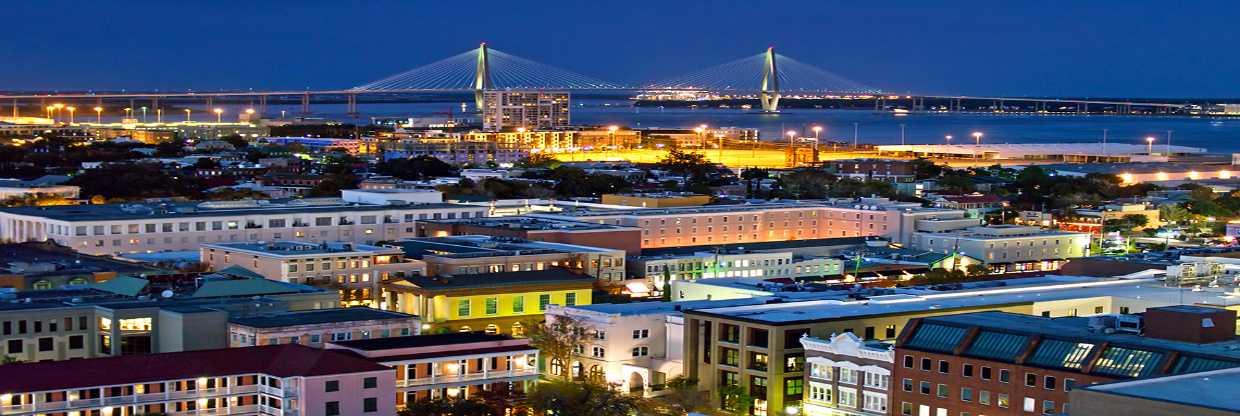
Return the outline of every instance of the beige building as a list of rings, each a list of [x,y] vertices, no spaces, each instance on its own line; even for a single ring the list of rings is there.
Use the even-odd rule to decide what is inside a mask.
[[[643,193],[621,194],[602,194],[601,199],[602,204],[629,206],[647,208],[661,208],[695,206],[707,205],[713,200],[713,196],[683,192],[666,192],[664,193]]]
[[[415,223],[420,220],[485,217],[485,208],[448,204],[396,204],[388,205],[348,203],[336,198],[315,199],[174,203],[83,205],[39,207],[13,207],[0,209],[0,240],[13,242],[52,241],[87,254],[114,254],[161,251],[194,251],[203,243],[246,242],[289,240],[312,242],[341,241],[359,243],[368,243],[416,236]]]
[[[415,335],[419,334],[420,322],[417,316],[402,313],[361,307],[290,312],[278,314],[234,317],[229,319],[229,348],[293,343],[315,347],[322,347],[329,342],[345,341],[357,339],[385,338]]]
[[[343,306],[365,305],[382,308],[382,304],[375,303],[379,282],[392,278],[426,274],[426,265],[423,261],[405,259],[403,250],[397,248],[348,243],[308,243],[285,241],[270,242],[216,243],[202,244],[200,251],[200,261],[216,270],[223,270],[234,267],[243,268],[265,278],[284,282],[325,285],[333,285],[339,288]]]
[[[483,100],[483,129],[489,131],[514,130],[520,128],[534,130],[564,128],[570,126],[570,94],[565,91],[499,90],[484,91]]]
[[[915,203],[901,203],[882,198],[862,198],[822,201],[781,202],[773,203],[626,210],[568,209],[559,212],[533,213],[529,216],[605,224],[640,227],[642,231],[642,248],[653,248],[816,239],[836,237],[885,236],[898,243],[910,243],[914,232],[927,225],[941,225],[928,220],[949,220],[957,228],[977,224],[976,220],[963,219],[964,211],[923,207]]]
[[[941,232],[919,232],[914,234],[913,247],[924,250],[947,254],[956,253],[980,260],[995,273],[1058,270],[1066,259],[1089,256],[1090,235],[1086,233],[1047,230],[1034,226],[996,225],[985,227],[971,227],[966,229]]]

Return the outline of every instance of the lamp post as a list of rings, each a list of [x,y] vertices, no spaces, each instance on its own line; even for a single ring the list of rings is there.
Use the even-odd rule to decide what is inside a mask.
[[[950,145],[953,138],[953,136],[951,135],[945,135],[945,140],[947,145]]]
[[[615,142],[616,138],[616,133],[619,127],[615,125],[610,125],[607,129],[609,137],[609,143],[613,148],[617,147]]]
[[[125,114],[125,118],[128,119],[132,119],[132,108],[130,107],[126,107],[125,109],[124,107]]]
[[[163,124],[162,123],[162,108],[158,108],[156,109],[157,119],[157,123]]]
[[[76,107],[72,106],[70,106],[66,108],[69,112],[69,124],[74,124],[74,116],[76,109]]]
[[[184,111],[186,115],[186,121],[187,123],[192,121],[191,116],[192,109],[186,108]]]
[[[45,107],[46,113],[46,118],[51,119],[52,119],[54,124],[54,118],[53,116],[54,106],[50,106]]]
[[[222,117],[223,109],[221,108],[216,108],[212,111],[217,115],[217,124],[223,123],[222,122]]]
[[[64,107],[64,104],[58,103],[56,103],[52,105],[54,106],[56,116],[58,119],[61,115],[61,111]]]
[[[97,106],[92,109],[96,112],[97,116],[97,124],[102,124],[101,121],[101,113],[103,109],[102,107],[98,106]]]
[[[1153,155],[1152,151],[1152,147],[1155,140],[1156,140],[1153,136],[1149,136],[1145,139],[1147,143],[1147,153],[1150,157],[1151,156]]]
[[[905,132],[906,126],[903,122],[899,124],[900,128],[901,140],[901,146],[906,145],[906,137]]]
[[[789,130],[785,133],[789,138],[789,153],[791,162],[791,166],[796,167],[796,158],[794,142],[797,135],[797,132],[793,130]]]
[[[981,132],[973,132],[972,135],[975,139],[975,143],[976,145],[980,145],[980,141],[984,134]]]
[[[140,108],[143,114],[142,121],[143,123],[147,123],[147,114],[148,107],[144,106],[140,107]]]
[[[815,162],[817,162],[818,156],[818,149],[820,138],[820,134],[824,127],[818,125],[814,125],[811,129],[814,133],[814,144],[813,151]]]

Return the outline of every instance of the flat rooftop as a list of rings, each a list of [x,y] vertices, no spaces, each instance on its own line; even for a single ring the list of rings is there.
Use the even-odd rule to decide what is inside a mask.
[[[1223,410],[1240,413],[1240,400],[1236,399],[1235,391],[1240,387],[1240,367],[1212,371],[1092,385],[1079,388],[1095,392],[1131,397],[1141,399]]]
[[[252,316],[229,318],[231,323],[257,328],[273,328],[304,325],[308,325],[391,319],[413,319],[417,316],[397,312],[387,311],[363,307],[353,307],[282,313],[274,315],[262,316]]]
[[[510,237],[500,237],[476,235],[461,236],[413,238],[399,240],[390,244],[402,249],[408,257],[419,259],[428,256],[451,258],[475,258],[560,253],[603,252],[610,252],[619,250],[577,245],[518,239]]]
[[[1152,279],[1090,279],[1084,282],[1012,286],[922,294],[903,294],[871,297],[865,300],[816,300],[697,310],[691,313],[775,325],[813,322],[934,310],[951,310],[1081,298],[1110,296],[1125,298],[1140,298],[1144,303],[1170,305],[1183,303],[1219,306],[1240,306],[1240,297],[1220,290],[1205,290],[1197,292],[1162,286],[1162,282]]]
[[[437,290],[472,288],[476,288],[481,290],[506,287],[547,284],[576,284],[590,287],[597,278],[588,275],[576,274],[561,268],[549,268],[545,270],[535,271],[505,272],[461,275],[448,277],[408,276],[404,280],[420,288],[431,290]]]
[[[1177,163],[1155,162],[1139,162],[1135,163],[1100,163],[1078,164],[1063,164],[1041,165],[1041,169],[1084,174],[1093,173],[1101,173],[1116,174],[1129,173],[1136,174],[1166,172],[1183,172],[1196,171],[1206,173],[1221,170],[1237,170],[1232,165],[1220,163],[1207,164],[1203,163]]]
[[[701,300],[672,302],[666,301],[644,302],[635,302],[620,304],[596,304],[576,306],[554,306],[569,312],[576,311],[582,311],[610,315],[628,316],[649,315],[678,315],[683,311],[699,309],[762,304],[777,298],[772,297],[751,297],[753,298],[718,300]]]
[[[399,250],[395,248],[352,243],[310,243],[290,241],[273,241],[264,243],[254,242],[239,242],[203,243],[202,247],[262,253],[272,255],[292,255],[290,256],[333,254],[360,253],[390,252]]]
[[[27,276],[46,276],[101,272],[115,272],[119,274],[152,273],[164,273],[166,270],[100,256],[85,255],[73,251],[69,248],[40,243],[18,243],[14,244],[0,244],[0,273],[9,274],[19,274]]]
[[[337,198],[301,199],[213,202],[180,202],[123,204],[44,206],[33,206],[0,208],[0,213],[46,218],[54,220],[69,221],[147,220],[152,219],[211,217],[238,217],[248,215],[306,213],[330,214],[345,212],[405,209],[424,209],[429,210],[459,208],[470,208],[464,205],[441,203],[386,205],[347,203]]]
[[[473,332],[461,332],[437,334],[367,339],[331,342],[336,345],[356,350],[369,351],[437,346],[485,342],[490,342],[512,340],[511,336],[500,334],[489,334],[479,331]]]
[[[1099,156],[1108,155],[1112,156],[1125,155],[1144,155],[1148,153],[1148,147],[1144,144],[1108,143],[1104,146],[1101,142],[1090,142],[1086,143],[1037,143],[949,144],[877,145],[878,151],[893,152],[906,152],[940,154],[982,154],[987,153],[998,154],[1000,158],[1019,158],[1031,156],[1056,155]],[[1169,147],[1172,154],[1191,154],[1206,153],[1207,149],[1174,145]],[[1165,144],[1155,144],[1156,153],[1166,152],[1168,148]]]

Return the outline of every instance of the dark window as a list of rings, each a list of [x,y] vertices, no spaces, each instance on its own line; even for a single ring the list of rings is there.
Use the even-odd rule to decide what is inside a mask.
[[[20,320],[22,321],[18,321],[18,334],[23,334],[27,333],[27,322],[24,320]]]
[[[63,320],[64,330],[67,331],[72,331],[73,329],[73,318],[71,317],[64,317]],[[86,329],[84,328],[79,328],[82,329]]]
[[[377,398],[364,398],[363,405],[363,412],[367,413],[376,412],[378,407],[377,402]]]
[[[985,366],[981,367],[981,379],[984,380],[991,380],[992,378],[992,369],[989,367]]]
[[[40,352],[50,351],[54,351],[54,338],[50,337],[43,337],[38,339],[38,348]]]
[[[84,348],[84,335],[74,335],[69,337],[68,343],[69,345],[69,349],[80,349]]]
[[[377,386],[377,377],[367,377],[363,379],[363,388],[369,389],[372,388],[376,388]]]
[[[769,343],[768,339],[769,335],[768,331],[764,329],[752,328],[749,331],[749,335],[748,346],[767,347]]]
[[[800,339],[803,335],[809,335],[809,329],[791,329],[784,332],[784,348],[801,348]]]
[[[933,364],[933,360],[929,358],[923,358],[921,362],[921,370],[924,371],[930,371],[932,368]]]
[[[7,343],[7,348],[8,354],[19,354],[23,352],[23,340],[19,339],[9,340]]]
[[[944,360],[940,360],[939,362],[938,371],[945,374],[950,373],[950,364],[949,362]]]
[[[4,321],[2,325],[3,329],[2,330],[2,334],[5,335],[11,335],[12,329],[12,322],[10,321]]]
[[[896,337],[896,326],[894,325],[887,325],[885,328],[885,338],[887,339],[891,339]]]
[[[1026,377],[1025,384],[1028,387],[1036,387],[1037,385],[1037,375],[1032,373],[1026,373]]]
[[[910,355],[905,355],[904,358],[904,367],[907,368],[913,368],[914,366],[914,358]]]
[[[866,327],[864,330],[864,339],[869,340],[874,339],[875,337],[875,328],[871,326],[872,327]]]
[[[931,383],[928,381],[921,381],[920,384],[920,393],[924,395],[929,395],[931,391]]]
[[[1053,376],[1046,376],[1044,379],[1044,383],[1043,388],[1053,390],[1056,388],[1056,378]]]
[[[48,322],[49,332],[57,332],[58,327],[58,323],[54,320],[52,320]]]
[[[1010,381],[1010,371],[1006,369],[1000,369],[999,374],[999,381],[1003,383],[1009,383]]]
[[[325,403],[325,410],[324,414],[327,416],[340,416],[340,405],[338,401],[330,401]]]
[[[339,391],[339,381],[335,380],[325,381],[325,392],[334,392]]]
[[[34,321],[34,326],[33,324],[34,329],[34,333],[41,333],[43,330],[43,322],[41,321]]]
[[[87,321],[87,316],[79,316],[78,319],[78,330],[86,330],[88,327]]]
[[[912,392],[913,388],[913,380],[908,378],[904,378],[902,382],[903,391],[908,392]]]
[[[974,368],[972,364],[964,364],[962,368],[962,375],[965,377],[971,377],[973,376]]]

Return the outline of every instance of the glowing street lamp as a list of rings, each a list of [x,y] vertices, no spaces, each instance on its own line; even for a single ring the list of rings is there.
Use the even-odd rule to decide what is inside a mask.
[[[51,119],[53,119],[53,123],[54,122],[53,113],[55,109],[55,107],[50,105],[45,108],[46,112],[46,118]]]
[[[1145,139],[1147,143],[1147,154],[1152,156],[1152,148],[1153,144],[1156,139],[1154,137],[1150,136]]]
[[[158,108],[156,109],[157,119],[157,123],[161,123],[162,125],[162,108]]]
[[[191,112],[192,110],[188,108],[187,108],[183,110],[186,114],[186,122],[191,122]]]
[[[73,124],[74,122],[74,114],[76,110],[76,107],[70,106],[66,108],[69,112],[69,124]]]
[[[147,122],[147,113],[148,107],[144,106],[140,107],[140,108],[143,114],[142,122],[145,123]]]
[[[973,132],[972,135],[975,139],[975,143],[980,146],[980,141],[983,136],[983,132]]]
[[[614,148],[616,147],[615,138],[616,131],[618,130],[618,126],[614,125],[611,125],[607,127],[609,138],[610,145]]]
[[[103,111],[103,107],[97,106],[92,109],[96,112],[97,116],[97,124],[102,124],[101,121],[101,112]]]
[[[222,117],[223,109],[221,108],[216,108],[212,111],[217,115],[217,123],[222,123]]]
[[[124,108],[127,120],[132,118],[132,108],[128,107]]]
[[[951,135],[946,135],[945,138],[946,144],[950,145],[951,141],[953,138],[953,136]]]

